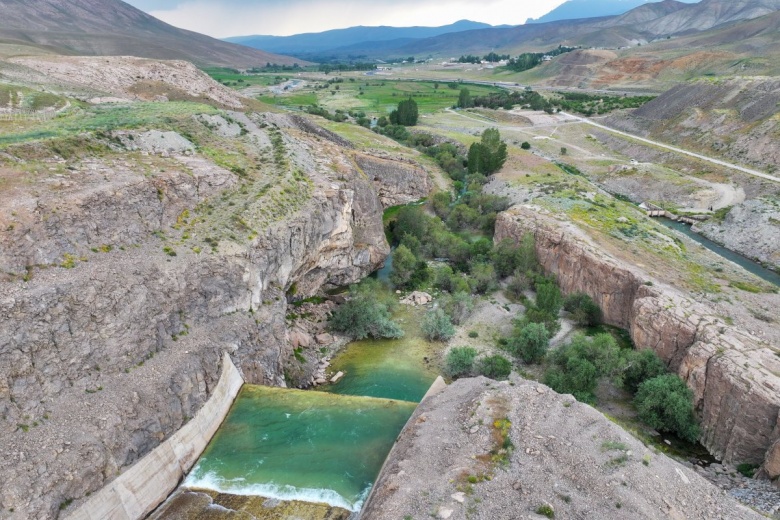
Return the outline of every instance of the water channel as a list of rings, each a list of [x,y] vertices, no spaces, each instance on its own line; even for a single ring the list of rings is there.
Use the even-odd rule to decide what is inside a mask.
[[[694,232],[688,224],[666,218],[660,218],[659,221],[667,227],[678,231],[727,260],[732,262],[740,266],[749,272],[775,285],[780,286],[780,273],[769,270],[758,263],[724,247],[698,233]]]

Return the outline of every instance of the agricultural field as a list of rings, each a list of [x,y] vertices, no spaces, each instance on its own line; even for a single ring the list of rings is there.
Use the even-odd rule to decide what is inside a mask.
[[[352,110],[363,111],[369,116],[379,116],[386,115],[395,108],[400,101],[410,97],[415,100],[421,114],[430,114],[451,107],[457,103],[459,93],[462,85],[456,82],[400,81],[387,80],[375,77],[347,78],[340,77],[309,83],[306,88],[287,94],[261,96],[260,100],[266,103],[283,107],[302,110],[313,104],[317,104],[330,111],[341,110],[347,111]],[[500,90],[491,86],[467,85],[473,96],[486,94]]]

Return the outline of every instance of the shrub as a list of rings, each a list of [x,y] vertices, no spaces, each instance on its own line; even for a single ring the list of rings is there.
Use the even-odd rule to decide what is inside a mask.
[[[508,348],[511,353],[529,363],[538,363],[543,359],[548,349],[550,337],[544,324],[529,323],[521,327],[516,328],[508,342]]]
[[[507,378],[511,372],[512,368],[510,361],[500,355],[493,355],[481,359],[478,364],[478,370],[480,374],[492,379],[501,380]]]
[[[569,344],[550,354],[550,367],[544,375],[544,382],[558,393],[569,393],[575,396],[578,400],[591,403],[595,401],[594,392],[599,379],[606,376],[614,376],[621,373],[623,365],[619,347],[613,337],[609,334],[603,333],[590,338],[580,334],[575,335]]]
[[[458,347],[453,349],[447,354],[445,362],[447,374],[451,377],[456,378],[471,375],[473,368],[474,362],[478,354],[475,348],[468,347]]]
[[[414,273],[418,260],[409,248],[402,244],[395,249],[393,256],[392,271],[390,275],[390,280],[393,285],[397,287],[407,287]]]
[[[449,316],[453,324],[458,325],[462,323],[472,314],[474,307],[474,299],[468,292],[459,291],[448,297],[444,297],[440,299],[440,305]]]
[[[592,299],[590,296],[584,293],[573,293],[565,298],[563,302],[563,308],[572,314],[572,317],[576,323],[582,326],[594,326],[600,323],[602,315],[601,310]]]
[[[699,435],[699,429],[693,407],[693,393],[677,375],[667,374],[650,379],[640,384],[634,402],[640,419],[653,428],[659,431],[671,432],[690,442],[696,442]]]
[[[521,144],[521,148],[524,150],[529,150],[531,147],[530,143],[526,142],[524,142]]]
[[[536,283],[536,302],[535,307],[541,311],[557,317],[562,307],[562,297],[559,289],[555,283],[551,280],[545,279],[544,283]]]
[[[658,376],[666,374],[667,370],[665,365],[654,351],[645,348],[645,350],[633,351],[629,352],[626,358],[626,367],[623,378],[623,384],[632,394],[636,393],[641,383]]]
[[[334,331],[346,333],[357,339],[363,339],[367,337],[380,338],[399,338],[403,336],[403,331],[391,318],[388,303],[377,300],[376,295],[382,293],[372,280],[351,288],[349,301],[339,306],[333,313],[330,322],[330,326]]]
[[[491,264],[485,263],[478,263],[473,266],[471,272],[471,284],[474,292],[478,294],[485,294],[494,291],[497,287],[495,270]]]
[[[530,289],[530,281],[528,276],[518,270],[512,276],[507,282],[506,291],[507,295],[514,300],[518,300],[522,298],[526,290]]]
[[[423,319],[422,324],[422,330],[427,339],[432,341],[437,340],[445,341],[450,339],[455,334],[455,330],[449,316],[439,307],[428,312]]]

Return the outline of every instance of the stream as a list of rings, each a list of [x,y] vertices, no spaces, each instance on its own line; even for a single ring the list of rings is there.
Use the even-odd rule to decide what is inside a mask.
[[[692,230],[690,225],[682,222],[671,220],[667,218],[659,218],[658,220],[667,227],[678,231],[717,254],[723,258],[740,266],[746,270],[762,279],[775,285],[780,286],[780,273],[769,270],[758,263],[724,247]]]

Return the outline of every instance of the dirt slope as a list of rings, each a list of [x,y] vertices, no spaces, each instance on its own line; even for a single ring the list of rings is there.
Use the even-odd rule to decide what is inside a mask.
[[[483,378],[458,380],[441,393],[424,401],[401,436],[362,516],[374,520],[432,517],[455,520],[470,518],[495,520],[542,519],[542,514],[559,519],[594,518],[701,519],[760,519],[760,515],[742,506],[694,472],[662,454],[654,452],[594,409],[567,396],[558,394],[543,385],[521,379],[499,383]],[[514,448],[507,455],[500,449],[506,432]]]

